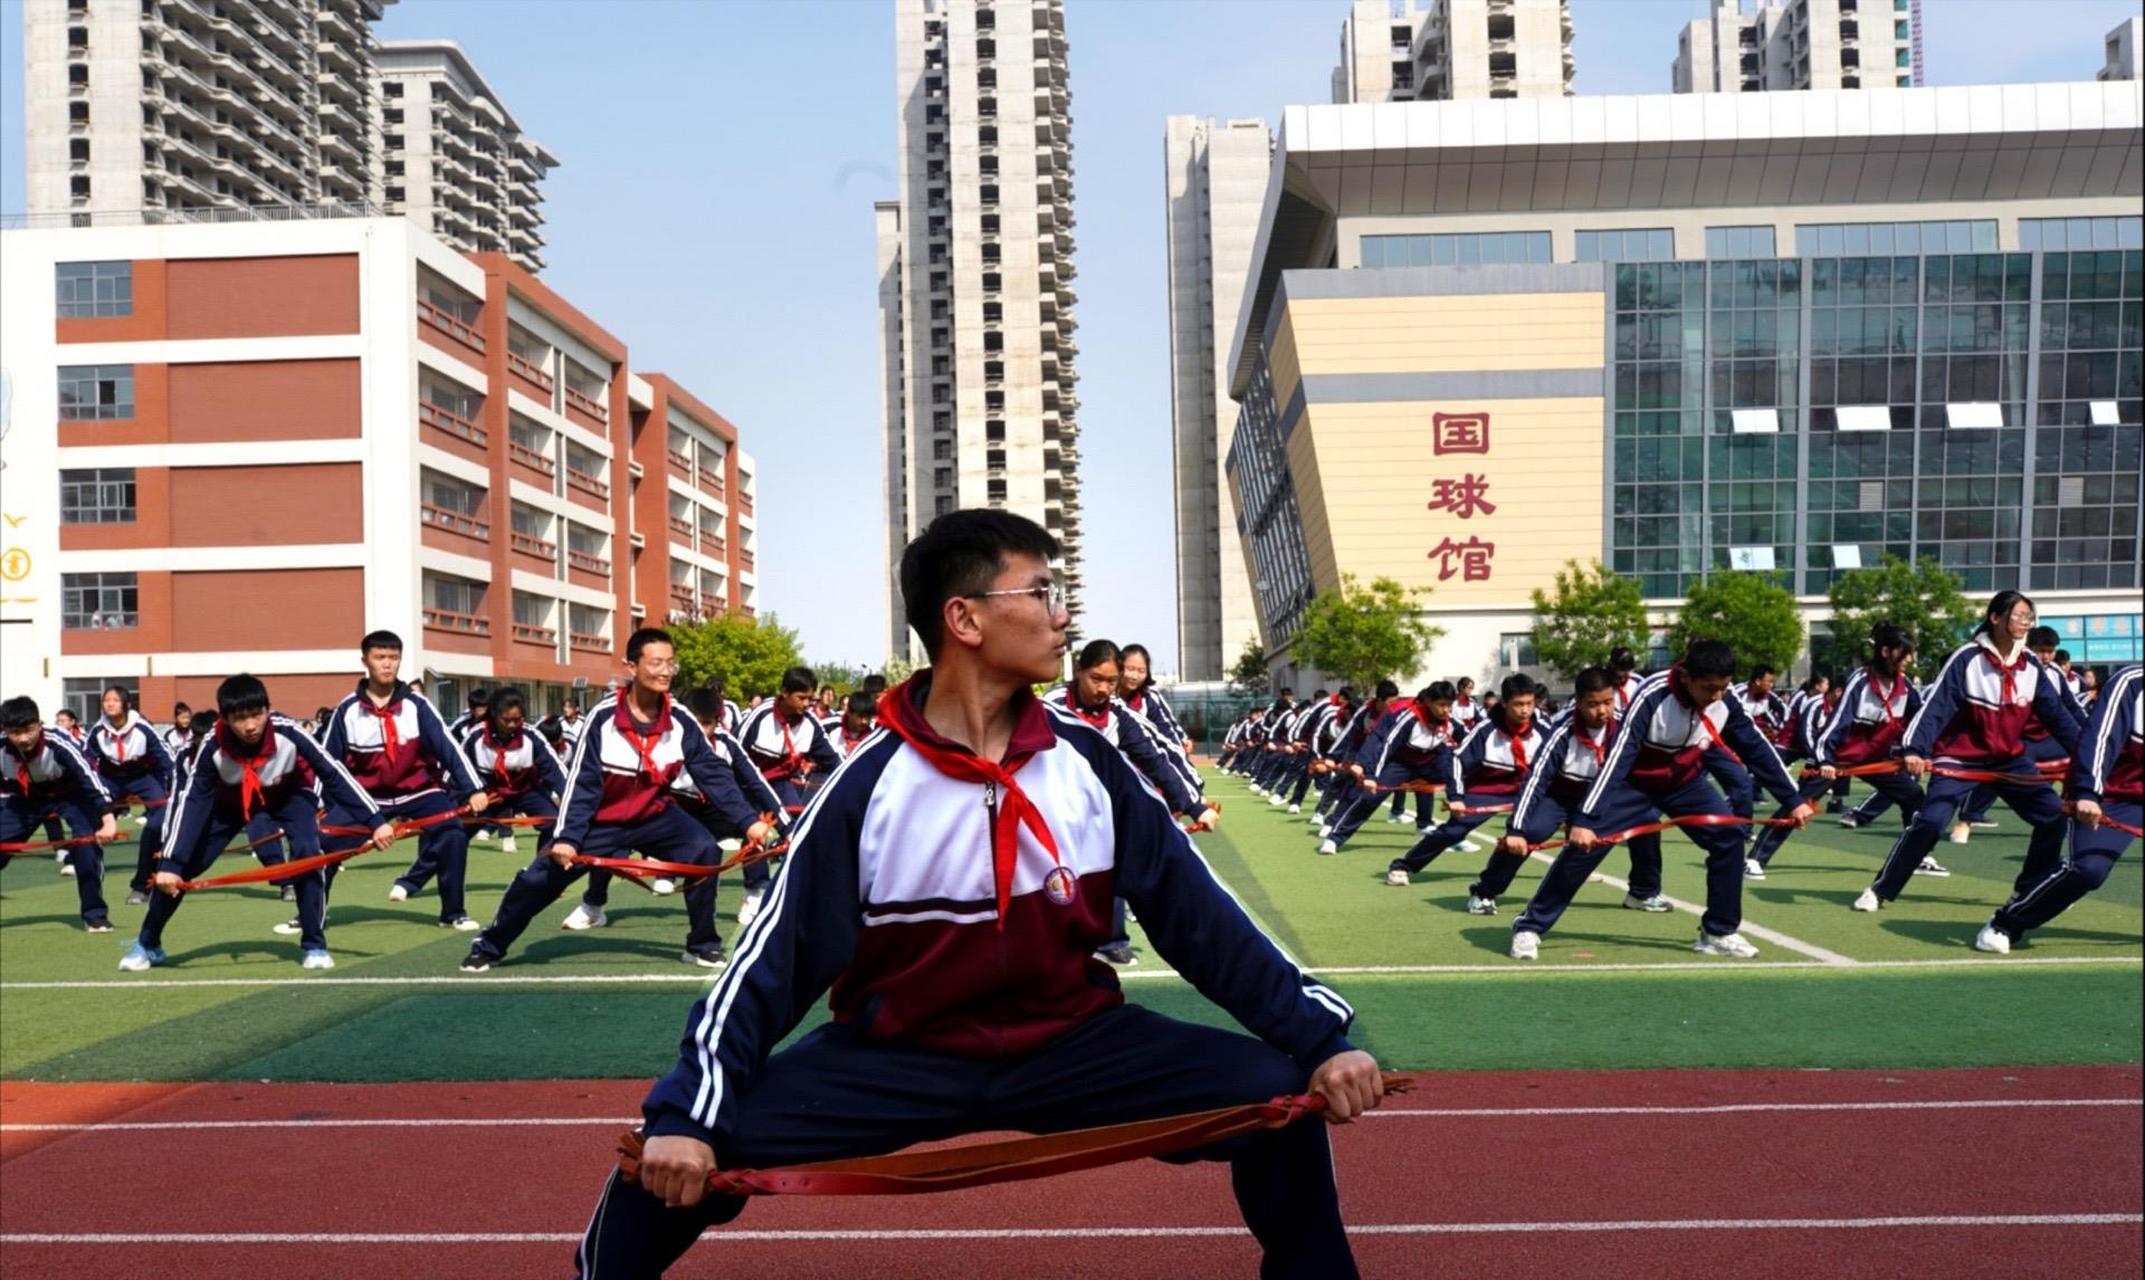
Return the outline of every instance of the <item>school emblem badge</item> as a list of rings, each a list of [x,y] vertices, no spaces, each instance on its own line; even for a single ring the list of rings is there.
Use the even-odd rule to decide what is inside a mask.
[[[1043,889],[1048,900],[1053,904],[1061,907],[1070,905],[1074,901],[1076,886],[1076,876],[1067,868],[1061,865],[1054,868],[1047,874],[1043,883]]]

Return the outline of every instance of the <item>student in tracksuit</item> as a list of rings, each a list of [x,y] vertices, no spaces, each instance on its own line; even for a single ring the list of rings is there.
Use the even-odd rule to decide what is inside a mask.
[[[1928,774],[1931,762],[1964,770],[1989,771],[2023,780],[1994,784],[1997,795],[2031,826],[2027,865],[2052,866],[2058,860],[2067,828],[2062,802],[2050,784],[2035,779],[2035,766],[2023,743],[2023,729],[2037,719],[2070,755],[2081,732],[2057,679],[2024,644],[2035,620],[2035,605],[2024,594],[2007,589],[1993,596],[1972,639],[1951,654],[1907,729],[1901,752],[1907,774],[1918,779]],[[1852,904],[1854,910],[1873,912],[1896,900],[1975,788],[1975,782],[1933,774],[1921,810],[1892,847],[1876,879]]]
[[[734,1220],[748,1201],[705,1192],[709,1171],[869,1154],[990,1128],[1050,1133],[1257,1101],[1307,1090],[1328,1099],[1328,1121],[1346,1121],[1380,1101],[1376,1063],[1345,1039],[1353,1010],[1260,934],[1124,756],[1077,717],[1050,714],[1027,689],[1054,676],[1069,620],[1047,564],[1056,544],[1038,525],[1006,512],[965,511],[939,517],[902,557],[902,594],[935,667],[887,694],[881,734],[848,760],[812,802],[764,913],[739,941],[736,962],[689,1015],[675,1067],[648,1095],[638,1185],[609,1177],[576,1259],[581,1280],[648,1280],[672,1265],[704,1230]],[[1250,1134],[1169,1158],[1231,1160],[1233,1188],[1270,1280],[1348,1280],[1355,1275],[1323,1125],[1314,1121]],[[1188,1024],[1124,1003],[1117,978],[1093,957],[1117,895],[1130,899],[1168,962],[1257,1036]],[[777,1055],[774,1047],[829,992],[834,1019]]]
[[[2103,883],[2133,837],[2109,819],[2135,830],[2145,821],[2145,698],[2140,665],[2130,664],[2116,671],[2097,697],[2073,758],[2067,794],[2076,813],[2070,824],[2068,857],[2028,861],[2015,883],[2012,897],[1981,930],[1974,945],[1985,952],[2006,953],[2030,930],[2046,924]]]
[[[1774,749],[1735,701],[1724,697],[1734,669],[1733,653],[1725,643],[1703,639],[1690,644],[1681,663],[1646,680],[1619,724],[1606,761],[1572,817],[1568,841],[1515,925],[1511,955],[1518,960],[1536,958],[1540,935],[1552,927],[1608,851],[1597,837],[1659,820],[1660,816],[1730,815],[1726,800],[1705,776],[1704,753],[1724,746],[1736,750],[1758,781],[1787,809],[1786,820],[1801,826],[1812,815]],[[1742,827],[1700,825],[1685,832],[1706,854],[1706,907],[1693,949],[1700,954],[1748,958],[1759,952],[1739,935],[1744,867]]]
[[[1371,699],[1356,706],[1335,738],[1325,751],[1323,761],[1327,769],[1321,789],[1321,796],[1310,821],[1318,827],[1321,840],[1330,837],[1333,822],[1360,795],[1360,782],[1349,769],[1373,728],[1383,720],[1386,710],[1398,696],[1397,684],[1390,680],[1380,680]]]
[[[1915,652],[1913,636],[1895,624],[1881,623],[1872,629],[1868,658],[1849,680],[1830,713],[1821,712],[1822,701],[1811,701],[1811,729],[1806,729],[1810,775],[1802,780],[1800,795],[1806,804],[1823,797],[1840,770],[1888,762],[1902,742],[1907,724],[1920,709],[1922,697],[1907,674]],[[1864,777],[1877,794],[1898,805],[1909,824],[1923,803],[1922,789],[1916,782],[1897,773],[1880,773]],[[1771,827],[1759,834],[1752,845],[1746,878],[1765,879],[1765,867],[1792,833],[1790,828]],[[1932,874],[1950,874],[1939,867]]]
[[[1151,677],[1152,658],[1145,646],[1135,643],[1121,647],[1121,684],[1118,696],[1131,711],[1146,718],[1161,743],[1188,757],[1193,745],[1169,702],[1153,685]]]
[[[264,684],[249,674],[226,678],[217,689],[218,723],[190,764],[187,789],[174,801],[169,837],[150,884],[156,891],[137,939],[118,965],[122,971],[141,972],[166,961],[161,933],[185,897],[179,885],[202,875],[257,814],[268,813],[280,828],[295,860],[323,852],[315,810],[321,796],[313,789],[316,781],[331,805],[371,832],[369,843],[378,850],[394,843],[393,825],[338,761],[291,720],[272,712]],[[331,970],[335,965],[325,943],[326,877],[322,868],[295,877],[303,969]]]
[[[193,737],[191,730],[192,712],[187,702],[180,701],[174,704],[172,727],[163,733],[162,738],[168,754],[176,761],[192,743]]]
[[[189,786],[194,762],[200,757],[202,745],[211,737],[220,718],[217,708],[210,706],[190,718],[188,739],[174,755],[175,768],[171,793],[174,798],[183,794]],[[257,807],[248,821],[245,832],[256,862],[263,866],[276,865],[287,860],[286,850],[274,817]],[[273,933],[295,935],[302,933],[302,924],[294,918],[290,921],[273,927]],[[284,902],[296,903],[296,884],[287,882],[281,885],[281,897]],[[324,724],[327,717],[323,707],[319,721]],[[316,781],[312,788],[317,794],[318,785]],[[307,733],[317,741],[319,735]]]
[[[1254,794],[1264,795],[1271,789],[1272,781],[1283,763],[1282,757],[1287,723],[1292,720],[1297,710],[1293,689],[1282,689],[1270,710],[1259,721],[1259,743],[1251,769],[1251,789]]]
[[[0,844],[27,843],[53,821],[63,822],[82,843],[73,864],[80,912],[88,933],[110,932],[108,908],[101,891],[103,865],[98,845],[118,837],[112,796],[70,734],[43,724],[36,702],[25,696],[0,701],[0,731],[4,731],[7,746],[0,758]],[[16,855],[0,853],[0,869],[11,863]]]
[[[2048,671],[2072,718],[2082,729],[2087,717],[2087,712],[2074,686],[2057,663],[2059,633],[2052,627],[2036,626],[2029,633],[2026,646]],[[1968,844],[1972,828],[1996,826],[1989,817],[1995,798],[1995,789],[1991,784],[1983,783],[1975,786],[1971,796],[1954,819],[1950,834],[1951,843]],[[2022,743],[2026,755],[2035,765],[2068,763],[2068,754],[2038,720],[2029,720],[2022,732]]]
[[[751,761],[782,801],[775,818],[787,823],[840,762],[823,726],[807,712],[816,677],[810,668],[798,666],[785,671],[779,695],[746,714],[736,735]],[[738,910],[738,927],[749,925],[762,903],[772,872],[766,862],[754,862],[742,869],[745,891]]]
[[[404,648],[398,635],[385,630],[369,633],[361,640],[361,657],[367,673],[334,710],[324,749],[347,768],[389,820],[414,821],[439,817],[465,804],[472,814],[483,814],[489,801],[442,718],[426,699],[398,678]],[[439,879],[440,925],[469,933],[480,926],[465,910],[464,891],[469,831],[461,821],[441,820],[420,830],[417,859],[390,887],[388,901],[403,902],[436,874]],[[329,826],[350,825],[351,816],[330,803]]]
[[[1777,747],[1788,724],[1784,702],[1773,693],[1776,671],[1768,664],[1757,664],[1746,682],[1731,686],[1729,695],[1740,702],[1746,714],[1762,734]],[[1749,771],[1734,753],[1723,749],[1707,753],[1706,761],[1708,770],[1727,798],[1733,815],[1747,819],[1755,815],[1756,785]]]
[[[59,843],[67,839],[63,821],[56,813],[45,821],[42,840],[55,842],[54,856],[60,876],[73,876],[72,853],[75,846]],[[86,743],[86,735],[78,719],[70,709],[62,707],[55,710],[51,727],[66,736],[79,752]]]
[[[131,695],[122,686],[112,685],[102,692],[102,715],[91,724],[82,747],[119,809],[134,800],[144,805],[146,821],[138,836],[137,870],[130,884],[129,904],[145,903],[148,883],[164,839],[174,763],[163,738],[135,712]]]
[[[1532,718],[1537,688],[1529,677],[1517,673],[1504,678],[1498,710],[1478,718],[1456,748],[1446,753],[1445,798],[1449,816],[1442,824],[1424,834],[1410,850],[1390,863],[1385,882],[1394,887],[1408,887],[1411,878],[1445,851],[1460,844],[1517,796],[1533,759],[1538,758],[1546,736]],[[1477,914],[1490,914],[1471,902],[1469,910]]]
[[[1343,736],[1358,712],[1358,706],[1354,688],[1344,685],[1338,692],[1322,702],[1316,709],[1302,736],[1304,749],[1302,763],[1287,797],[1287,813],[1298,814],[1305,796],[1315,783],[1323,793],[1331,784],[1331,774],[1312,772],[1320,763],[1328,761],[1334,747]],[[1317,807],[1314,803],[1314,822]]]
[[[715,836],[680,807],[674,784],[685,774],[711,806],[752,841],[767,839],[775,830],[749,805],[697,722],[672,703],[669,692],[675,670],[675,648],[667,631],[642,627],[627,639],[626,656],[633,683],[594,709],[570,763],[552,843],[512,880],[491,924],[479,934],[460,967],[463,972],[484,972],[500,961],[531,921],[588,870],[573,855],[624,857],[636,851],[663,861],[712,865],[722,858]],[[725,963],[714,914],[714,876],[696,876],[686,894],[688,933],[682,960],[714,969]]]
[[[1505,833],[1469,891],[1471,914],[1495,915],[1498,900],[1509,888],[1533,846],[1547,841],[1563,827],[1599,774],[1617,729],[1616,678],[1607,668],[1583,668],[1576,677],[1574,698],[1533,759],[1515,805],[1505,824]],[[1660,913],[1674,909],[1661,895],[1662,870],[1658,842],[1629,841],[1632,866],[1622,905],[1628,909]]]
[[[1330,835],[1319,845],[1319,854],[1336,854],[1377,809],[1381,792],[1410,783],[1434,783],[1444,781],[1448,754],[1455,744],[1450,713],[1456,693],[1453,684],[1441,680],[1423,688],[1413,698],[1397,703],[1367,736],[1349,771],[1352,777],[1366,784],[1364,794],[1335,819]],[[1419,805],[1419,812],[1427,814],[1427,808]]]
[[[1299,779],[1306,776],[1314,754],[1311,744],[1322,716],[1331,712],[1330,697],[1324,688],[1315,689],[1309,700],[1299,706],[1284,725],[1282,758],[1267,799],[1270,806],[1279,807],[1288,804],[1290,795],[1297,792]]]
[[[485,719],[474,724],[461,744],[462,755],[488,796],[487,815],[556,819],[557,799],[566,786],[563,766],[547,741],[529,729],[525,696],[518,688],[506,688],[494,696]],[[548,842],[549,824],[534,828],[539,846]]]

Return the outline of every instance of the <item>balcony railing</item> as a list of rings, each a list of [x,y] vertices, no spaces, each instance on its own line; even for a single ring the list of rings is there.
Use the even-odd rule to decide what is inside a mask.
[[[557,632],[555,628],[517,622],[512,623],[512,637],[518,641],[547,645],[555,645],[557,640]]]
[[[420,421],[461,438],[479,448],[485,448],[488,443],[488,433],[476,423],[430,402],[420,400],[418,407]]]
[[[607,501],[610,493],[609,487],[607,483],[593,475],[575,468],[569,464],[566,471],[568,485],[584,491],[599,499]]]
[[[715,498],[722,499],[725,494],[725,486],[719,472],[703,467],[698,473],[698,486]]]
[[[515,550],[555,563],[557,559],[557,545],[514,529],[510,534],[510,546]]]
[[[608,422],[608,409],[599,401],[569,385],[564,392],[565,402],[568,408],[577,410],[601,422]]]
[[[736,504],[741,514],[751,515],[754,511],[754,500],[750,494],[741,492]]]
[[[719,535],[703,530],[698,534],[698,543],[703,553],[719,559],[724,555],[726,546],[725,540]]]
[[[670,600],[675,609],[688,613],[692,612],[696,609],[695,595],[691,588],[672,584],[669,590]]]
[[[736,557],[740,570],[751,571],[755,569],[756,559],[754,553],[748,550],[741,550]]]
[[[610,571],[610,561],[594,554],[569,548],[566,554],[570,567],[607,576]]]
[[[676,450],[667,450],[667,456],[670,468],[682,478],[690,480],[694,477],[693,462],[691,457]]]
[[[434,526],[482,541],[489,541],[490,528],[488,523],[467,515],[424,503],[420,508],[421,515],[424,521]]]
[[[510,440],[508,444],[508,451],[511,459],[548,476],[555,475],[556,465],[553,459],[518,441]]]
[[[540,386],[548,394],[554,389],[555,377],[523,356],[510,351],[507,356],[507,365],[510,371]]]
[[[424,321],[477,352],[482,353],[486,350],[485,339],[474,328],[426,300],[420,298],[417,302],[418,316]]]
[[[671,533],[684,540],[687,545],[691,545],[695,536],[695,527],[691,521],[672,515],[668,520],[669,528]]]
[[[422,611],[424,624],[429,627],[471,635],[486,636],[490,634],[490,621],[483,616],[433,608],[426,608]]]
[[[569,642],[572,648],[585,650],[608,651],[612,645],[608,635],[576,632],[569,632]]]

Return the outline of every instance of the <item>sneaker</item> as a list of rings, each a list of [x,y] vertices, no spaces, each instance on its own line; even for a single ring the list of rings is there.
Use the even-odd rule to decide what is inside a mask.
[[[85,928],[88,933],[109,933],[114,930],[108,919],[85,920]]]
[[[1622,901],[1623,908],[1650,913],[1664,913],[1674,910],[1673,906],[1662,896],[1658,894],[1646,897],[1641,897],[1634,893],[1627,892]]]
[[[1330,838],[1322,841],[1318,848],[1317,852],[1322,855],[1333,855],[1339,853],[1339,846]]]
[[[1333,829],[1331,823],[1322,823],[1319,827],[1318,833],[1321,840],[1329,840]]]
[[[287,903],[294,903],[296,900],[295,889],[293,885],[284,885],[281,890],[280,896],[280,900]]]
[[[1493,898],[1471,894],[1468,899],[1467,910],[1469,914],[1480,916],[1494,916],[1497,912],[1497,901]]]
[[[398,903],[406,901],[410,895],[410,890],[406,885],[398,881],[391,886],[387,894],[387,901]]]
[[[2009,954],[2012,948],[2012,940],[2008,935],[2001,931],[1992,922],[1983,926],[1974,940],[1974,948],[1979,951],[1997,954]]]
[[[336,965],[331,953],[324,949],[309,949],[304,952],[301,959],[301,968],[305,970],[332,970]]]
[[[1833,799],[1827,803],[1826,814],[1840,814],[1848,812],[1847,806],[1841,800]]]
[[[1698,954],[1739,958],[1753,958],[1760,954],[1759,949],[1742,938],[1738,932],[1725,935],[1713,935],[1700,930],[1692,950]]]
[[[658,877],[650,880],[649,885],[651,892],[658,896],[668,896],[676,892],[677,885],[675,880],[663,877]]]
[[[1860,912],[1878,912],[1884,904],[1875,893],[1873,888],[1865,888],[1853,903],[1851,909]]]
[[[1137,954],[1130,944],[1121,942],[1098,949],[1093,955],[1115,966],[1136,966],[1139,962]]]
[[[726,966],[727,958],[719,947],[713,950],[685,950],[680,957],[683,962],[709,969],[720,969]]]
[[[301,934],[302,928],[299,918],[294,917],[288,920],[275,924],[272,928],[273,933],[287,936]]]
[[[607,924],[607,916],[603,906],[592,906],[585,902],[578,904],[561,923],[561,928],[570,931],[578,931],[603,927]]]
[[[459,971],[467,973],[480,973],[488,971],[495,963],[494,958],[474,947],[459,965]]]
[[[1406,820],[1406,813],[1389,813],[1386,819],[1388,823],[1398,824]]]
[[[1934,877],[1949,877],[1952,873],[1931,856],[1925,856],[1917,867],[1917,874]]]
[[[1753,858],[1746,857],[1744,870],[1746,880],[1757,880],[1761,881],[1767,878],[1764,865]]]
[[[759,912],[765,892],[764,888],[754,888],[746,891],[740,903],[737,914],[737,926],[742,929],[750,925]]]
[[[449,920],[439,921],[440,927],[447,927],[460,932],[474,932],[481,929],[482,925],[471,917],[465,914]]]
[[[73,877],[77,875],[76,869],[71,862],[61,861],[58,866],[58,875],[65,877]]]
[[[1290,804],[1287,808],[1287,813],[1291,815],[1295,815],[1300,813],[1300,804]]]
[[[518,853],[518,847],[515,835],[510,832],[499,835],[498,841],[499,850],[503,853],[511,855]]]
[[[1268,802],[1270,806],[1280,806],[1286,803],[1285,797],[1277,791],[1268,795]]]
[[[1862,825],[1860,818],[1855,813],[1848,813],[1840,818],[1838,825],[1845,829],[1856,829]]]
[[[1481,852],[1481,846],[1471,839],[1463,841],[1457,848],[1458,852],[1471,854]]]
[[[1408,887],[1411,883],[1409,874],[1405,869],[1394,868],[1387,871],[1384,884],[1395,887]]]
[[[1532,931],[1516,930],[1513,934],[1508,955],[1515,960],[1538,960],[1540,935]]]
[[[163,949],[146,947],[136,940],[118,962],[118,970],[126,972],[143,972],[165,961],[167,956]]]
[[[145,905],[148,901],[147,891],[139,890],[130,890],[125,901],[126,905]]]
[[[1964,845],[1968,843],[1970,839],[1971,825],[1964,822],[1955,822],[1952,826],[1949,837],[1951,843]]]
[[[1971,821],[1968,825],[1973,829],[1997,829],[2000,824],[1992,819],[1985,818]]]

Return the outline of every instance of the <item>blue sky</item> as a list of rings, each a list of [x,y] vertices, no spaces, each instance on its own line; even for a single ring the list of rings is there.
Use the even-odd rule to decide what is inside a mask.
[[[762,602],[802,632],[811,657],[873,663],[883,654],[885,565],[880,545],[880,431],[871,202],[895,194],[891,6],[874,0],[823,0],[819,3],[676,0],[400,0],[377,29],[383,38],[444,37],[459,41],[528,130],[563,159],[546,186],[548,282],[627,342],[636,368],[670,373],[736,422],[761,466]],[[1170,433],[1161,154],[1163,117],[1173,113],[1276,118],[1284,104],[1326,101],[1344,0],[1069,0],[1067,21],[1073,98],[1089,634],[1149,644],[1163,672],[1175,670],[1173,589],[1153,567],[1171,548]],[[1926,65],[1931,84],[2091,79],[2106,31],[2138,10],[2137,0],[1925,0]],[[1705,13],[1704,0],[1572,0],[1580,93],[1666,92],[1679,27]],[[0,212],[22,211],[20,0],[0,1]]]

